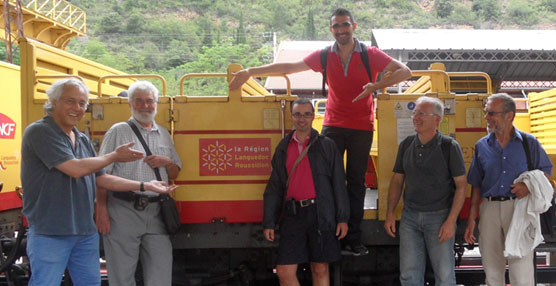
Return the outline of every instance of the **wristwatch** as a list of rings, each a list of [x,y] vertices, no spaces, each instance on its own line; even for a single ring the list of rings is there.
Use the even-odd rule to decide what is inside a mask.
[[[140,190],[141,192],[145,192],[144,183],[142,180],[140,183]]]

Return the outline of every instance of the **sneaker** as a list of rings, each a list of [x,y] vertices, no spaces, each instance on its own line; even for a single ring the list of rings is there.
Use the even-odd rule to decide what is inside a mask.
[[[366,255],[370,252],[368,250],[363,244],[359,244],[349,245],[349,244],[345,246],[346,247],[342,250],[342,254],[347,255],[359,256]]]

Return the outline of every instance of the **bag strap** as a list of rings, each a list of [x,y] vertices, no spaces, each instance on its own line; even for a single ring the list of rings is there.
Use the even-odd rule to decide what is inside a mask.
[[[140,132],[135,124],[130,120],[126,122],[128,123],[128,124],[134,132],[137,137],[142,145],[147,155],[148,156],[152,155],[152,153],[149,148]],[[160,171],[158,167],[152,169],[154,170],[157,179],[158,181],[162,181],[161,174],[160,176]]]
[[[294,163],[294,164],[291,169],[289,174],[288,177],[286,185],[286,191],[287,191],[291,177],[293,174],[296,168],[300,162],[307,153],[309,149],[313,143],[316,139],[312,140],[311,140],[307,146],[300,154]],[[314,137],[316,138],[318,135]]]
[[[327,59],[329,50],[331,47],[332,46],[328,46],[321,50],[320,57],[321,66],[323,71],[322,88],[322,96],[325,98],[327,98],[327,94],[328,95],[325,88],[325,85],[327,77]]]
[[[528,171],[534,170],[534,168],[531,159],[531,155],[527,138],[526,134],[522,131],[519,131],[522,137],[522,143],[527,159]]]

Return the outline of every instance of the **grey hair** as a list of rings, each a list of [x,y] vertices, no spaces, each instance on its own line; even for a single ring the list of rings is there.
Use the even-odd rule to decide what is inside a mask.
[[[135,91],[140,91],[149,92],[153,94],[155,103],[156,102],[158,102],[158,90],[151,82],[147,81],[137,81],[130,85],[127,92],[128,92],[129,99],[130,105],[133,100],[135,95]]]
[[[440,116],[441,121],[442,121],[444,114],[444,106],[443,102],[439,99],[434,97],[422,96],[416,100],[416,105],[420,104],[425,103],[433,104],[434,108],[433,113]]]
[[[58,101],[61,97],[64,90],[65,86],[73,86],[79,88],[83,92],[88,95],[90,90],[85,83],[75,78],[65,78],[54,82],[51,86],[46,92],[48,99],[44,104],[43,108],[48,115],[52,115],[53,109],[52,101],[54,100]],[[87,105],[88,103],[88,96],[87,97]]]
[[[514,99],[506,93],[495,93],[497,94],[493,94],[487,98],[487,102],[491,102],[494,100],[501,100],[503,103],[503,107],[504,113],[513,112],[515,115],[516,111],[516,104]]]

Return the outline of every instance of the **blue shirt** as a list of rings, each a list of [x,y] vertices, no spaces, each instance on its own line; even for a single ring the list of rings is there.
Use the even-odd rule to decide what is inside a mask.
[[[23,186],[23,213],[34,228],[37,234],[48,235],[88,235],[97,232],[93,217],[96,184],[95,177],[104,174],[103,170],[96,173],[78,178],[72,178],[54,167],[71,159],[92,157],[96,155],[89,138],[74,127],[73,131],[76,137],[75,150],[70,138],[57,124],[50,115],[27,126],[23,136],[22,145],[21,179]]]
[[[522,136],[514,126],[514,133],[507,145],[503,148],[499,145],[494,132],[480,139],[475,146],[475,153],[469,170],[468,179],[469,184],[475,187],[480,187],[481,197],[498,196],[516,196],[510,192],[514,180],[523,172],[528,171],[527,158],[523,147]],[[536,138],[530,134],[525,133],[528,141],[533,168],[544,172],[550,174],[553,166],[548,156]]]

